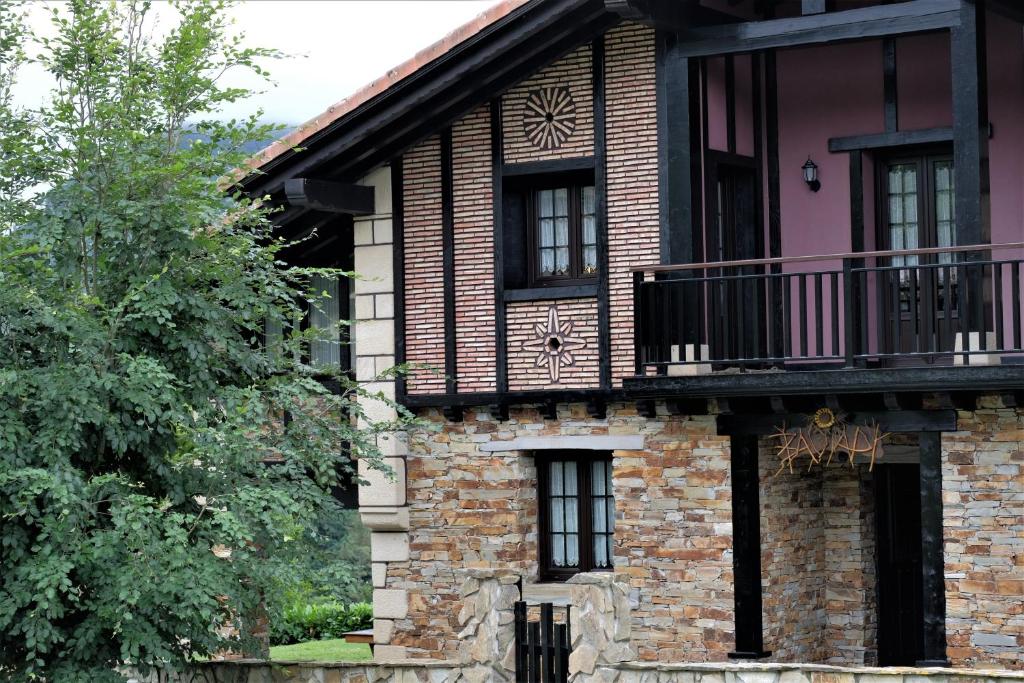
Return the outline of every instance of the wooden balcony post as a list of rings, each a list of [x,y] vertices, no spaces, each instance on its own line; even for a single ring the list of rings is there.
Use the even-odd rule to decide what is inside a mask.
[[[734,659],[759,659],[770,655],[763,647],[761,562],[758,454],[758,437],[751,435],[731,435],[731,447],[734,587],[735,633],[735,650],[727,655]]]
[[[923,432],[919,438],[920,467],[921,542],[922,546],[921,563],[922,578],[923,640],[922,660],[917,662],[917,666],[949,666],[946,650],[946,637],[945,624],[946,612],[944,572],[941,472],[941,432]]]

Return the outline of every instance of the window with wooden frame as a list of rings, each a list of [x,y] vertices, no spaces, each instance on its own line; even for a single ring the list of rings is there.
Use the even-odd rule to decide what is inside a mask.
[[[540,579],[559,582],[581,572],[612,570],[613,565],[613,545],[615,510],[612,483],[612,461],[610,453],[580,452],[569,451],[554,453],[537,458],[538,487]]]
[[[314,367],[326,369],[336,369],[344,367],[342,363],[347,361],[341,333],[340,323],[344,314],[342,298],[347,296],[344,279],[339,276],[330,277],[321,275],[315,275],[310,278],[308,298],[302,302],[303,316],[293,324],[300,330],[316,329],[321,331],[309,341],[308,347],[303,354],[304,360]],[[281,321],[267,320],[264,325],[264,341],[267,349],[273,351],[282,347],[286,330]]]
[[[591,184],[557,183],[535,188],[528,195],[527,218],[530,282],[532,286],[563,285],[596,280],[598,267],[595,187]]]

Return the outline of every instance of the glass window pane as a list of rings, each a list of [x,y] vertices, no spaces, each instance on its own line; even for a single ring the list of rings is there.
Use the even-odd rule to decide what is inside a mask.
[[[561,247],[568,246],[569,242],[569,223],[568,218],[559,218],[555,220],[555,229],[556,245]]]
[[[601,497],[592,499],[592,513],[593,527],[592,531],[598,533],[602,533],[607,531],[606,523],[607,519],[605,508],[605,499]]]
[[[554,191],[554,215],[560,217],[568,216],[568,188],[559,188]]]
[[[585,216],[596,214],[595,189],[593,186],[587,186],[582,189],[582,211]]]
[[[583,269],[584,273],[589,274],[595,273],[597,269],[597,260],[596,247],[585,247],[583,253]]]
[[[552,247],[555,243],[555,238],[554,223],[553,219],[542,219],[539,221],[540,229],[540,247]]]
[[[601,496],[606,495],[604,469],[605,463],[601,460],[596,460],[591,462],[592,492],[593,496]]]
[[[555,257],[553,249],[541,249],[541,259],[540,274],[543,276],[554,274],[555,268]]]
[[[538,215],[542,217],[550,217],[554,215],[553,202],[553,192],[550,190],[542,190],[537,193],[538,203]]]
[[[564,508],[563,499],[559,497],[553,497],[550,502],[551,518],[551,531],[557,533],[565,530],[564,519]]]
[[[552,564],[557,567],[564,567],[566,563],[565,556],[565,540],[563,535],[559,534],[552,534],[550,541]]]
[[[599,535],[594,537],[594,565],[598,568],[604,568],[609,567],[607,547],[604,535]]]
[[[583,245],[596,245],[596,219],[592,216],[586,216],[583,218],[582,231],[582,241]]]
[[[903,168],[903,191],[907,193],[916,193],[917,185],[917,178],[916,167],[909,165],[905,165]]]
[[[889,201],[890,211],[889,219],[891,224],[903,224],[903,203],[900,195],[890,195]]]
[[[564,498],[565,522],[565,530],[569,532],[579,532],[579,520],[578,499],[574,498]]]
[[[556,255],[555,272],[560,275],[564,275],[568,272],[569,264],[569,249],[566,247],[560,247],[556,249]]]
[[[337,277],[314,276],[311,280],[311,294],[309,320],[311,328],[325,331],[320,339],[312,340],[310,346],[311,363],[316,366],[340,366],[340,284]]]
[[[549,495],[558,496],[562,495],[564,491],[563,482],[563,461],[554,461],[549,463],[550,480],[549,485],[550,490]]]
[[[574,567],[579,566],[579,551],[578,534],[566,534],[566,566]]]
[[[276,358],[280,357],[282,349],[284,337],[284,332],[282,323],[278,320],[274,319],[266,319],[264,326],[264,349],[271,355]]]

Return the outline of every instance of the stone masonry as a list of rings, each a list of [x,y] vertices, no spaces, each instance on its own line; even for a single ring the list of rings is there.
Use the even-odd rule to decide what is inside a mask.
[[[1024,669],[1024,409],[990,407],[960,414],[957,432],[942,434],[943,467],[942,471],[948,654],[954,665]],[[993,399],[987,405],[1001,405]]]
[[[591,438],[630,437],[638,443],[635,449],[613,449],[616,513],[616,576],[630,587],[632,633],[640,659],[668,661],[723,661],[732,644],[731,506],[727,438],[715,436],[713,419],[660,414],[655,420],[639,416],[633,405],[610,405],[606,419],[590,418],[582,405],[559,405],[557,420],[545,420],[532,408],[513,409],[509,421],[499,421],[485,411],[467,411],[462,422],[447,422],[439,412],[427,411],[421,416],[436,426],[411,435],[408,467],[410,514],[409,559],[387,563],[386,590],[407,595],[406,612],[395,620],[390,642],[414,658],[452,658],[458,649],[459,573],[465,569],[509,569],[533,583],[537,577],[536,457],[543,457],[543,449],[518,448],[514,439],[542,439],[548,447],[573,448]]]

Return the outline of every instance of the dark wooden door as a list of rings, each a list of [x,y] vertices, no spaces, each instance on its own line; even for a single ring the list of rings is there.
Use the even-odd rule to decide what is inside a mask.
[[[959,330],[957,272],[952,266],[954,260],[950,254],[912,255],[893,257],[885,264],[901,268],[883,273],[878,307],[882,329],[886,330],[889,351],[901,354],[939,352],[946,354],[952,351],[955,333]],[[952,154],[948,153],[916,153],[891,157],[880,164],[879,186],[881,225],[879,243],[882,249],[905,250],[954,246],[958,244],[954,219],[954,183]],[[922,356],[912,362],[949,360],[948,356]]]
[[[919,466],[914,464],[877,465],[875,469],[877,568],[878,634],[878,653],[880,666],[914,665],[923,656],[923,633],[920,490],[919,485]]]
[[[761,231],[757,229],[757,175],[755,169],[746,165],[719,162],[713,166],[715,172],[709,205],[713,211],[708,244],[708,261],[737,261],[763,257]],[[762,283],[757,279],[709,282],[710,313],[714,318],[711,329],[716,331],[711,340],[712,353],[716,359],[752,359],[764,357],[764,295]],[[722,269],[710,272],[712,276],[752,275],[755,271],[750,267]]]

